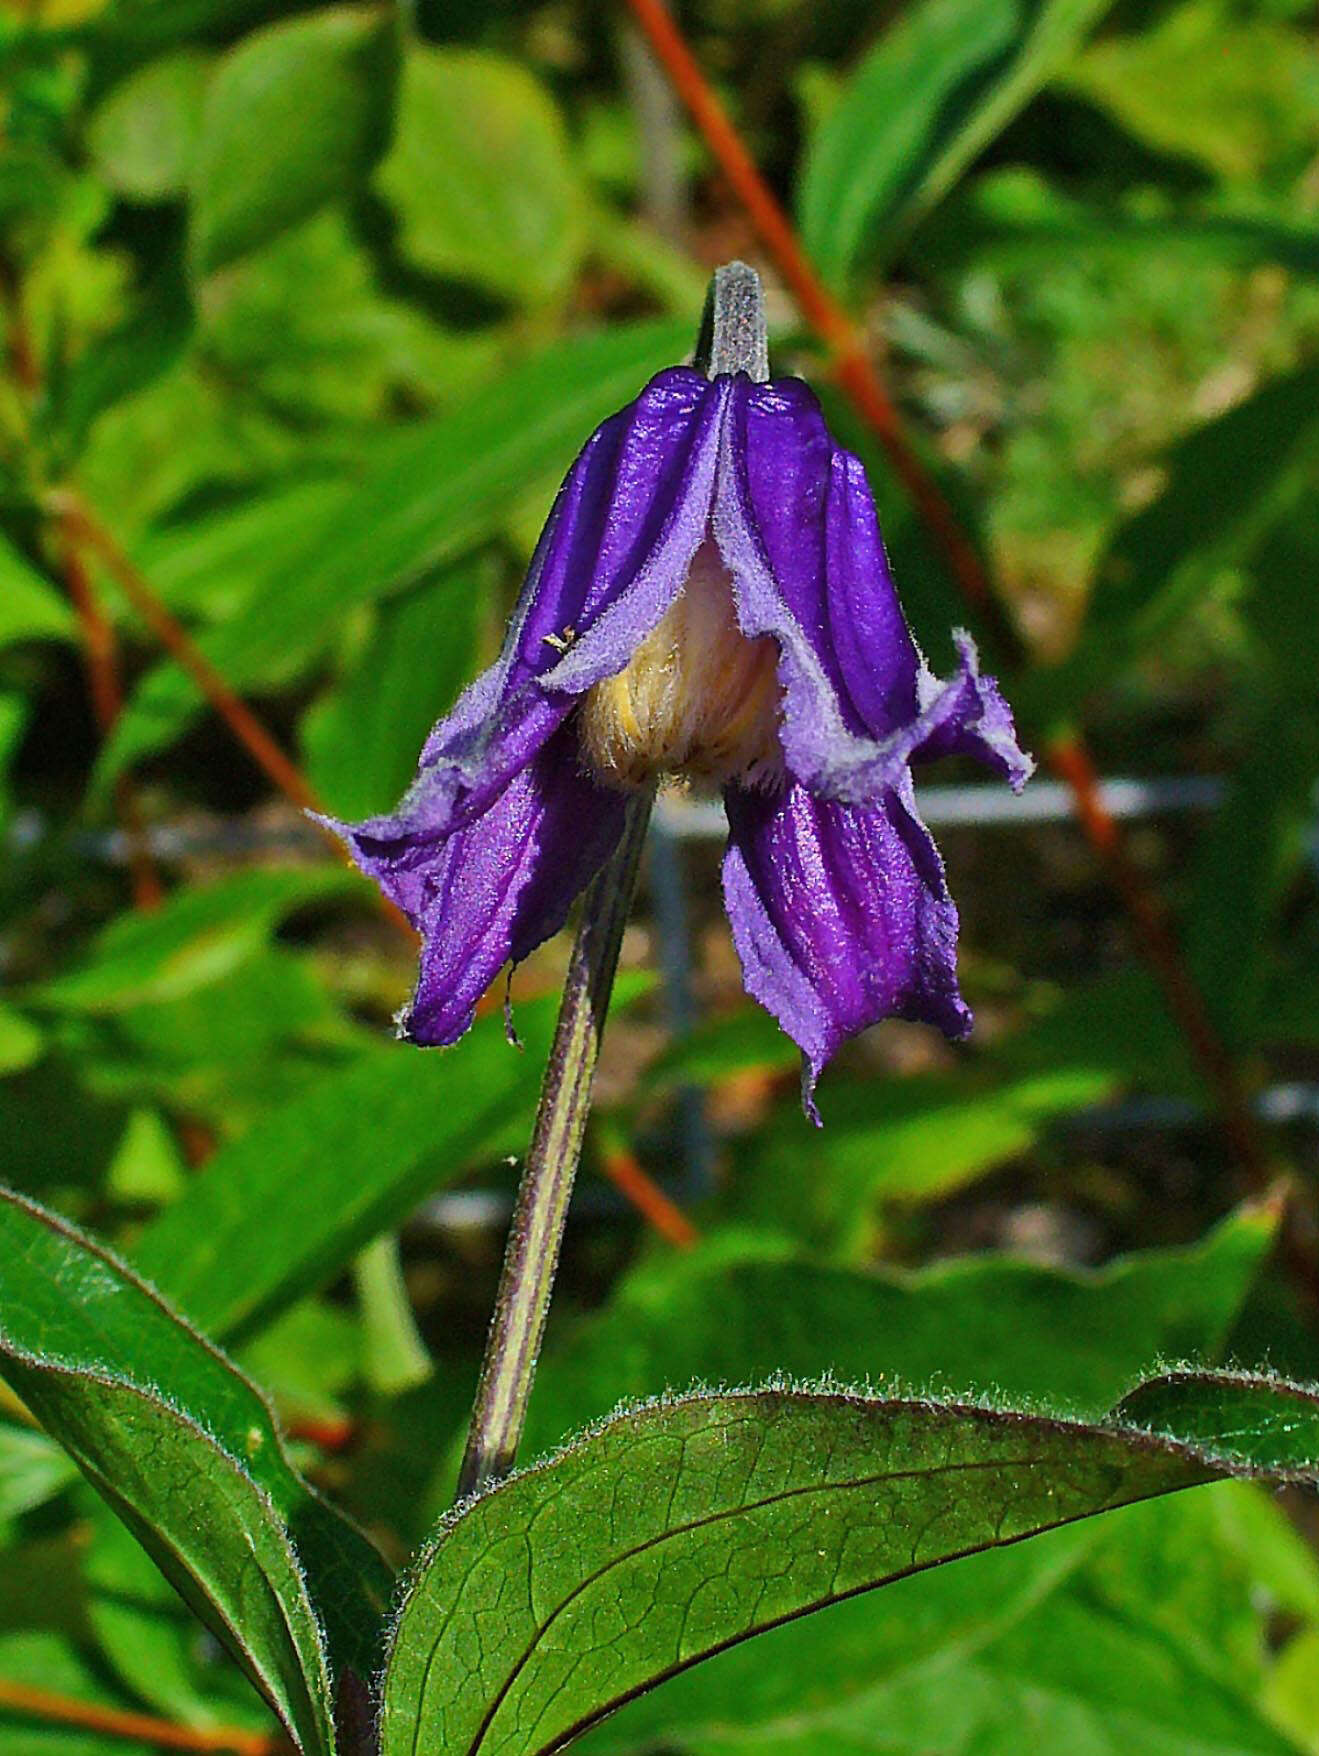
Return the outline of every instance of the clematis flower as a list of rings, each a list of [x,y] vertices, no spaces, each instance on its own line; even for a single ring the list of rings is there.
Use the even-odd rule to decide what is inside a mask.
[[[423,935],[419,981],[399,1031],[417,1044],[451,1044],[470,1027],[478,1000],[507,959],[519,960],[562,926],[575,898],[617,845],[629,792],[668,777],[724,792],[729,827],[723,893],[747,988],[803,1050],[803,1101],[813,1120],[817,1076],[842,1040],[888,1015],[931,1022],[956,1039],[971,1027],[956,977],[957,916],[937,848],[917,812],[910,764],[950,752],[977,756],[1018,788],[1031,770],[994,679],[980,674],[971,638],[956,634],[957,672],[940,682],[917,649],[894,590],[863,465],[832,439],[815,396],[803,382],[664,370],[589,438],[556,497],[498,660],[430,733],[414,783],[395,811],[354,825],[334,824],[358,862]]]

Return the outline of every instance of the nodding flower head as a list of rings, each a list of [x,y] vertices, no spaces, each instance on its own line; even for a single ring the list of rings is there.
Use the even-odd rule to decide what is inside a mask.
[[[957,633],[958,670],[945,682],[930,672],[908,629],[890,575],[862,463],[835,443],[806,384],[721,367],[717,346],[711,372],[666,369],[590,437],[560,489],[529,570],[501,655],[429,735],[414,783],[395,811],[355,825],[334,824],[360,866],[406,914],[423,936],[419,983],[399,1025],[418,1044],[451,1044],[469,1028],[477,1001],[507,959],[519,960],[562,925],[575,897],[616,846],[630,790],[668,775],[723,791],[730,831],[723,871],[724,896],[747,987],[802,1048],[807,1111],[820,1070],[843,1039],[887,1015],[927,1021],[960,1038],[972,1023],[956,982],[957,917],[936,847],[916,812],[911,762],[948,753],[974,754],[1019,788],[1031,770],[994,679],[980,675],[972,640]]]

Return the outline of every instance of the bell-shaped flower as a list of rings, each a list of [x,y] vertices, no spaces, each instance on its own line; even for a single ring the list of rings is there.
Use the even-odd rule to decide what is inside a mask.
[[[916,811],[911,762],[952,752],[978,756],[1018,788],[1031,770],[995,681],[979,673],[972,640],[958,633],[956,675],[940,682],[917,649],[895,593],[862,463],[833,441],[813,392],[797,379],[756,382],[742,372],[712,377],[682,366],[662,372],[590,437],[557,494],[499,658],[429,735],[414,783],[396,810],[355,825],[334,824],[358,864],[408,916],[423,937],[418,988],[400,1017],[400,1033],[419,1044],[451,1044],[470,1027],[478,1000],[507,959],[519,960],[562,926],[575,898],[617,845],[629,792],[665,776],[724,791],[729,829],[723,892],[747,987],[801,1047],[807,1112],[819,1072],[843,1039],[888,1016],[927,1021],[960,1038],[972,1023],[956,977],[957,916],[936,846]]]

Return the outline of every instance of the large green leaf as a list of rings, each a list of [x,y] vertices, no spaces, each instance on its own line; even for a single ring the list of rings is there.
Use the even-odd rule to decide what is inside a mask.
[[[378,173],[377,185],[400,219],[399,247],[412,263],[431,273],[475,282],[511,300],[536,302],[564,293],[579,266],[586,239],[586,192],[571,166],[563,122],[554,101],[526,67],[503,56],[467,50],[414,47],[406,59],[394,142]]]
[[[1156,1412],[1147,1431],[1124,1421],[1094,1426],[1004,1409],[793,1390],[696,1396],[621,1416],[560,1455],[474,1501],[449,1521],[417,1571],[397,1622],[384,1687],[383,1756],[425,1746],[488,1756],[547,1756],[628,1699],[729,1645],[852,1594],[1127,1503],[1224,1476],[1257,1472],[1278,1479],[1319,1479],[1319,1395],[1264,1380],[1214,1380],[1207,1413],[1188,1389],[1173,1427]],[[1249,1463],[1242,1461],[1241,1426],[1250,1432]]]
[[[1272,1208],[1249,1208],[1223,1222],[1206,1240],[1191,1247],[1139,1252],[1096,1271],[1068,1271],[989,1254],[959,1258],[916,1272],[843,1268],[804,1259],[790,1247],[747,1236],[717,1237],[689,1252],[655,1259],[626,1278],[605,1310],[585,1320],[541,1365],[524,1443],[530,1455],[546,1452],[610,1407],[667,1386],[761,1381],[780,1371],[795,1381],[945,1386],[957,1393],[988,1390],[1089,1416],[1100,1415],[1153,1359],[1215,1361],[1276,1235],[1277,1215]]]
[[[269,1703],[306,1749],[329,1749],[330,1682],[318,1611],[333,1662],[370,1675],[379,1623],[390,1589],[390,1572],[365,1538],[315,1495],[289,1463],[270,1410],[256,1389],[109,1253],[17,1195],[0,1193],[0,1371],[52,1436],[66,1448],[191,1604],[229,1644]]]
[[[374,1050],[346,1072],[335,1072],[214,1156],[186,1194],[141,1234],[135,1254],[136,1265],[207,1331],[224,1335],[248,1331],[339,1271],[369,1239],[402,1220],[429,1191],[456,1177],[477,1157],[523,1146],[553,1019],[553,1002],[546,999],[519,1009],[518,1026],[528,1050],[522,1055],[505,1043],[501,1020],[480,1020],[457,1053],[427,1052],[399,1045]]]
[[[207,93],[191,168],[191,254],[195,272],[205,276],[253,249],[331,201],[346,196],[367,173],[386,144],[392,109],[397,59],[396,28],[387,8],[343,5],[270,26],[245,38],[218,63]]]
[[[1019,1756],[1082,1750],[1099,1755],[1224,1756],[1291,1751],[1263,1711],[1275,1628],[1306,1625],[1316,1616],[1319,1569],[1283,1514],[1252,1483],[1222,1482],[1207,1491],[1132,1506],[1011,1548],[985,1551],[950,1568],[936,1568],[736,1647],[631,1703],[582,1741],[583,1752],[651,1752],[658,1746],[696,1756],[769,1748],[782,1756],[830,1756],[838,1750],[904,1756]],[[1032,1593],[1013,1572],[1024,1565],[1035,1581]]]
[[[456,411],[381,441],[355,490],[307,529],[299,552],[281,552],[272,573],[258,575],[248,609],[202,641],[208,657],[239,688],[277,663],[285,665],[322,647],[343,611],[403,589],[488,538],[529,486],[566,464],[596,424],[637,393],[648,376],[686,354],[692,325],[647,321],[552,346],[505,373],[498,382]],[[128,705],[103,753],[97,776],[102,785],[139,757],[165,746],[185,728],[199,704],[195,685],[175,667],[167,664],[149,675]]]
[[[970,162],[1053,75],[1108,4],[1108,0],[925,0],[904,12],[866,57],[810,145],[799,197],[805,245],[827,278],[842,288],[875,249],[890,250],[905,230],[944,194]]]

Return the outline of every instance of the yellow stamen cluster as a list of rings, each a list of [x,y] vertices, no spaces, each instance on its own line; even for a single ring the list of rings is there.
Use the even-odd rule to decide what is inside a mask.
[[[661,775],[673,775],[714,786],[736,777],[754,784],[775,774],[779,768],[777,646],[771,638],[747,639],[737,626],[730,578],[713,544],[706,541],[696,555],[684,586],[658,625],[640,645],[623,671],[594,685],[585,695],[579,713],[579,738],[584,757],[600,777],[614,784],[637,786]]]

